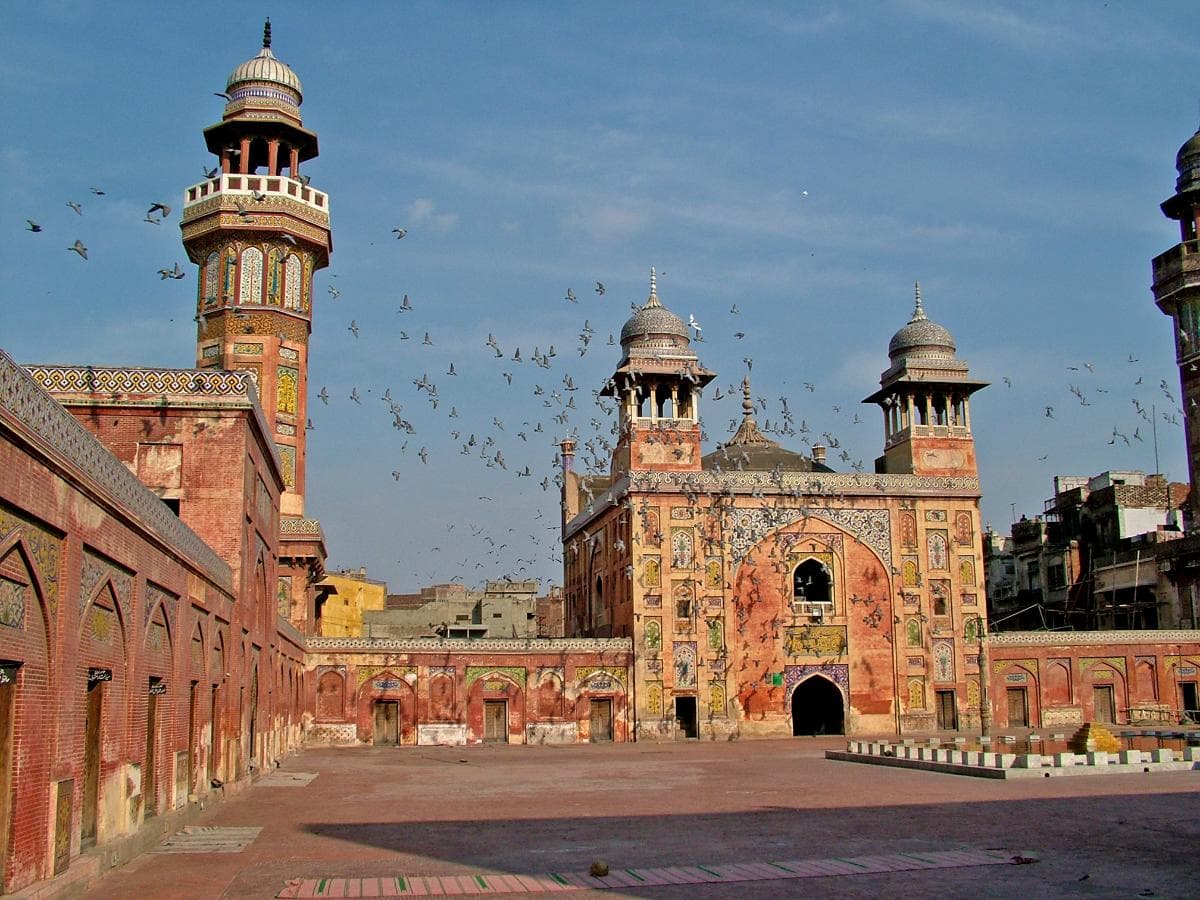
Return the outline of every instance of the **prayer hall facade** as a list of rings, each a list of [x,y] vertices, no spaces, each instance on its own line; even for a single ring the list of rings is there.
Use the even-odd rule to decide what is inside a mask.
[[[913,317],[893,336],[879,389],[864,401],[882,409],[884,447],[873,472],[834,472],[826,463],[827,448],[817,444],[809,456],[783,448],[758,428],[749,380],[743,382],[743,420],[732,438],[707,454],[701,446],[701,391],[716,375],[703,367],[689,340],[689,328],[659,300],[653,274],[649,298],[621,329],[622,358],[603,391],[617,402],[620,432],[608,477],[575,474],[572,442],[563,444],[565,604],[568,634],[629,636],[635,648],[633,730],[638,739],[928,731],[979,727],[981,716],[981,636],[986,632],[979,508],[980,491],[970,414],[970,396],[985,385],[971,378],[949,332],[926,316],[918,287]]]

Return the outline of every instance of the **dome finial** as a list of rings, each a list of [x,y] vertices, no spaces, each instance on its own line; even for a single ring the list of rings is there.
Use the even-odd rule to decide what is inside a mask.
[[[268,16],[265,20],[263,35],[263,49],[270,49],[272,41],[271,32],[271,24]]]
[[[911,322],[927,320],[927,317],[924,311],[923,306],[919,281],[914,283],[915,301],[915,306]]]
[[[752,420],[754,412],[754,404],[751,393],[751,387],[748,375],[744,377],[742,385],[743,393],[743,403],[742,401],[743,415],[745,420]]]
[[[650,283],[649,296],[644,308],[649,308],[661,306],[657,293],[656,269],[652,266],[650,270]]]

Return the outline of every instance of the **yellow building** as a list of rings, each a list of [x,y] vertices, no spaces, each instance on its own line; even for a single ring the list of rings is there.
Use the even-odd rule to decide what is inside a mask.
[[[387,583],[370,579],[366,575],[366,568],[329,573],[320,584],[327,589],[317,616],[318,635],[329,637],[360,637],[363,633],[363,612],[369,610],[384,610],[387,591]]]

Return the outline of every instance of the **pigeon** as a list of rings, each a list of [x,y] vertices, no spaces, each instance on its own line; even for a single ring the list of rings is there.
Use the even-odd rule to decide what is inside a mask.
[[[606,289],[603,283],[597,281],[596,284],[595,291],[598,295],[602,296],[606,293]]]
[[[34,233],[42,232],[43,230],[42,226],[38,223],[31,219],[27,219],[27,230],[28,230]]]
[[[403,239],[407,233],[407,229],[399,228],[393,228],[392,233],[396,234],[398,240]]]
[[[326,387],[323,385],[318,395],[319,399],[325,404],[327,405],[329,401],[329,395]]]
[[[578,303],[577,298],[572,289],[568,288],[564,299],[569,300],[567,301],[574,303]]]
[[[413,310],[408,294],[404,294],[401,304],[397,312],[404,312]]]
[[[357,339],[359,335],[359,328],[357,324],[356,320],[352,320],[347,329],[353,334],[353,336]]]
[[[107,193],[103,190],[95,187],[88,188],[92,194],[98,196],[103,196]]]
[[[148,217],[158,211],[164,219],[169,216],[172,208],[168,205],[158,202],[153,202],[147,212]]]
[[[73,201],[69,201],[65,204],[71,208],[75,211],[77,215],[82,215],[81,204],[77,202]]]
[[[177,280],[183,279],[187,273],[180,269],[178,262],[175,262],[173,270],[165,269],[157,270],[161,280],[164,280],[169,278]]]
[[[77,239],[72,246],[66,248],[77,253],[85,260],[88,260],[88,251],[86,247],[82,242],[83,241]]]

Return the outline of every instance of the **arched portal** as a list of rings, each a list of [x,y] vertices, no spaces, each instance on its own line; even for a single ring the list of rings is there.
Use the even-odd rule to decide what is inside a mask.
[[[815,675],[799,683],[793,691],[791,705],[793,735],[844,734],[844,706],[841,691],[831,680],[819,675]]]

